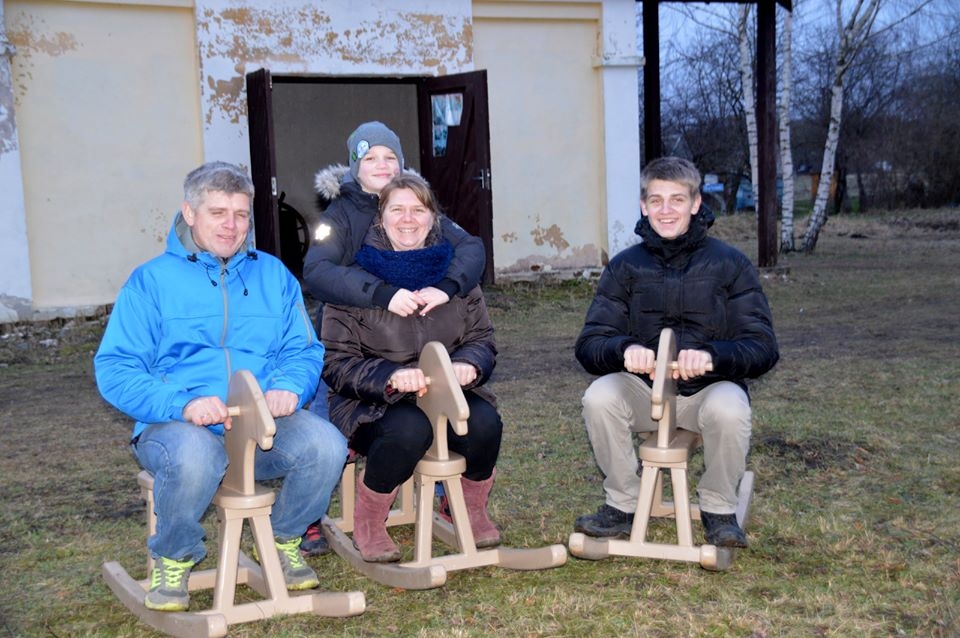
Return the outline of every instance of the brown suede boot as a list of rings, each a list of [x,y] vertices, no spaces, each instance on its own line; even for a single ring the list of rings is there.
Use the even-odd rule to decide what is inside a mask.
[[[477,548],[485,548],[494,547],[500,544],[500,532],[490,519],[487,512],[488,497],[493,486],[496,473],[496,469],[487,480],[479,481],[472,481],[461,476],[461,483],[469,519],[475,542]]]
[[[357,488],[357,497],[354,514],[353,544],[359,551],[363,559],[368,562],[394,562],[400,560],[401,553],[388,534],[385,522],[390,509],[399,489],[399,486],[390,493],[384,494],[373,491],[364,484],[361,475]]]

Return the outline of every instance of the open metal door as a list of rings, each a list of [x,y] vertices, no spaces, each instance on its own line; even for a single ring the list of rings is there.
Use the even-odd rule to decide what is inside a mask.
[[[280,236],[276,174],[275,143],[273,124],[272,93],[272,82],[269,70],[260,69],[246,75],[248,124],[251,165],[251,175],[254,183],[255,193],[253,205],[256,248],[281,258],[280,250]]]
[[[486,253],[486,266],[483,283],[492,283],[494,270],[493,255],[492,194],[486,70],[421,79],[418,85],[418,99],[421,172],[434,189],[445,214],[470,233],[482,239]]]

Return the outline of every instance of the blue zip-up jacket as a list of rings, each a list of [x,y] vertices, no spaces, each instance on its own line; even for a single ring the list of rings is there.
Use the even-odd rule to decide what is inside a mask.
[[[197,251],[179,212],[168,235],[166,252],[136,268],[119,293],[94,362],[97,385],[105,400],[135,420],[134,438],[149,424],[183,419],[183,407],[194,398],[217,395],[226,403],[229,380],[235,370],[251,370],[263,390],[287,390],[299,395],[299,408],[312,399],[321,374],[324,350],[309,319],[298,281],[275,256],[253,250],[250,244],[225,263],[210,253]],[[222,434],[222,424],[210,428]]]

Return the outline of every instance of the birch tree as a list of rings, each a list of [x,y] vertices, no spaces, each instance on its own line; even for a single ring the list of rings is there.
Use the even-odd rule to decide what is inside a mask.
[[[870,38],[890,29],[915,15],[933,0],[922,0],[914,4],[881,30],[874,32],[874,27],[883,2],[879,0],[852,0],[852,8],[845,16],[845,0],[836,0],[835,11],[835,21],[839,36],[837,52],[833,68],[833,76],[830,94],[829,120],[819,182],[811,215],[804,233],[801,249],[805,252],[812,252],[827,218],[827,203],[834,174],[836,157],[841,128],[846,77],[858,55]]]
[[[802,248],[805,252],[811,252],[815,247],[821,230],[826,221],[827,213],[827,203],[834,172],[836,155],[841,127],[845,78],[857,54],[869,36],[880,8],[881,0],[856,0],[854,7],[845,23],[843,13],[843,0],[836,0],[836,24],[840,35],[836,59],[833,70],[828,129],[824,149],[819,182],[811,215],[803,237]]]
[[[794,205],[795,185],[791,133],[790,129],[791,119],[792,73],[792,36],[793,14],[789,11],[785,12],[781,35],[780,47],[782,63],[781,67],[779,104],[778,102],[779,142],[783,188],[781,215],[781,239],[780,248],[781,252],[789,252],[795,250],[794,237]]]
[[[752,4],[745,3],[735,7],[691,7],[683,5],[671,9],[691,23],[703,29],[708,35],[698,38],[693,47],[692,55],[679,55],[691,67],[717,66],[718,58],[727,58],[729,73],[730,83],[715,83],[714,91],[718,98],[722,93],[724,100],[735,107],[727,112],[740,120],[735,127],[724,125],[725,133],[736,133],[739,137],[737,144],[726,144],[724,201],[726,209],[733,212],[743,174],[747,172],[754,190],[758,181],[758,128],[756,111],[754,43],[751,39],[750,19]],[[708,42],[725,51],[722,55],[705,56],[702,47]],[[719,127],[713,129],[712,136],[720,138]],[[711,170],[716,172],[720,166],[713,164]]]
[[[756,186],[759,180],[758,175],[758,133],[756,113],[756,102],[754,88],[753,56],[749,38],[748,21],[750,14],[751,4],[743,4],[739,6],[737,25],[737,36],[739,51],[739,61],[742,99],[747,135],[751,180],[751,185],[756,195]]]

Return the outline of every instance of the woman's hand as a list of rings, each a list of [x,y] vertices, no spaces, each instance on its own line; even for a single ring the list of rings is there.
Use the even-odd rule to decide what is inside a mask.
[[[421,289],[415,292],[424,301],[424,305],[420,312],[421,315],[427,315],[429,311],[436,307],[447,303],[450,299],[449,295],[443,291],[437,288],[430,286]]]
[[[460,362],[452,362],[452,368],[460,386],[462,387],[466,386],[475,381],[478,375],[476,367],[471,364]]]
[[[415,313],[420,307],[425,305],[426,302],[419,293],[410,291],[406,289],[399,289],[391,299],[388,305],[388,310],[402,317],[406,317]]]
[[[388,386],[402,393],[416,393],[417,397],[422,397],[426,393],[427,389],[426,377],[421,369],[417,368],[400,368],[393,373],[388,382]]]

